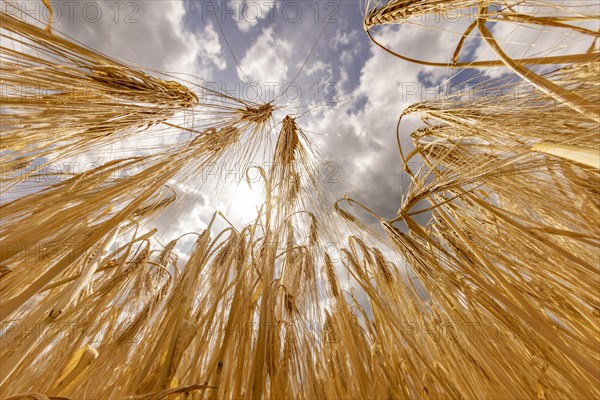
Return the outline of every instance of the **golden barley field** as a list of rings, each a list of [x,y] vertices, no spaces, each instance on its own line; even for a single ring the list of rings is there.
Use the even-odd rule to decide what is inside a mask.
[[[379,119],[390,123],[383,146],[395,155],[381,175],[407,180],[401,196],[355,195],[354,187],[385,187],[378,181],[339,182],[333,191],[317,170],[329,155],[315,143],[325,137],[341,147],[348,140],[334,130],[314,133],[304,122],[313,109],[293,109],[280,100],[298,78],[317,68],[309,51],[299,53],[279,97],[260,102],[227,93],[194,76],[161,71],[115,58],[64,33],[58,25],[37,18],[21,2],[4,0],[0,18],[1,154],[0,251],[0,397],[7,400],[100,399],[600,399],[600,8],[595,0],[371,0],[347,3],[363,20],[356,27],[371,57],[385,57],[390,83],[413,67],[429,73],[472,74],[473,95],[442,94],[394,111],[400,97],[385,98],[366,77],[347,76],[368,88],[370,106],[381,98]],[[217,164],[248,164],[230,198],[251,202],[242,224],[221,207],[204,204],[208,218],[200,225],[188,212],[200,203],[199,193],[216,194],[225,190],[221,182],[206,182],[201,172]],[[447,48],[434,54],[413,42],[409,29],[428,30],[449,39]],[[58,175],[50,166],[81,157],[102,161]],[[439,13],[455,13],[453,35],[429,22]],[[527,29],[539,33],[507,40],[501,30]],[[60,3],[33,1],[50,16],[58,15]],[[255,58],[264,70],[277,61],[259,54]],[[253,73],[242,60],[235,59],[241,74]],[[519,55],[510,50],[519,44],[533,50]],[[226,37],[226,32],[213,22],[215,37]],[[173,228],[184,224],[193,228],[182,233]],[[230,40],[226,46],[235,54],[237,42]],[[360,124],[350,117],[341,124]],[[382,201],[394,212],[382,212]],[[110,151],[111,158],[93,158]],[[284,36],[276,46],[286,49]]]

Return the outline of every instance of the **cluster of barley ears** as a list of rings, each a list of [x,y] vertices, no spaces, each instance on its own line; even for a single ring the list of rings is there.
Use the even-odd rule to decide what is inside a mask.
[[[596,38],[599,32],[577,28],[576,21],[599,19],[541,1],[547,16],[524,15],[516,11],[519,1],[477,2],[477,18],[465,35],[477,28],[482,39],[497,52],[498,60],[458,63],[461,42],[448,65],[460,68],[505,65],[532,86],[524,92],[515,78],[499,78],[477,86],[481,93],[493,88],[497,96],[446,97],[408,107],[401,115],[419,114],[424,126],[413,133],[414,151],[400,150],[397,174],[407,174],[412,179],[395,217],[383,216],[350,197],[332,202],[312,171],[319,158],[294,116],[275,123],[276,104],[255,104],[216,93],[201,102],[191,89],[110,59],[48,30],[2,13],[2,44],[1,87],[20,87],[2,98],[2,213],[0,267],[0,397],[13,399],[312,398],[594,398],[600,396],[599,207],[599,63],[594,46],[585,54],[514,61],[504,53],[485,24],[490,20],[556,27]],[[165,210],[186,205],[179,187],[205,187],[196,173],[209,163],[252,160],[261,155],[273,162],[268,170],[256,167],[260,181],[247,181],[265,197],[253,223],[235,227],[217,210],[206,227],[162,243],[152,225]],[[126,140],[154,133],[184,136],[156,151],[113,158],[90,170],[76,171],[49,184],[23,184],[23,165],[28,178],[45,174],[44,163],[81,155]],[[395,0],[382,4],[369,3],[364,27],[408,21],[410,17],[473,5],[472,1]],[[544,74],[526,66],[541,64],[563,64]],[[125,168],[135,172],[122,179],[114,179],[114,173]],[[382,228],[379,232],[359,215],[371,216]],[[428,224],[418,224],[416,215],[430,214]],[[336,254],[326,249],[333,242]]]

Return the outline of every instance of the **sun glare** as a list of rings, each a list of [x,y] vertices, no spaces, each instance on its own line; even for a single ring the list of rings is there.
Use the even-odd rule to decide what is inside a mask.
[[[244,182],[233,189],[229,201],[229,214],[235,219],[244,224],[248,223],[256,219],[259,210],[264,201],[264,189],[262,185],[255,183],[251,187]]]

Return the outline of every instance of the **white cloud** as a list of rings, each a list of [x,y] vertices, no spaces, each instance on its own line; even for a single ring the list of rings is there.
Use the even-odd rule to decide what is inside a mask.
[[[158,0],[138,2],[120,1],[101,2],[93,0],[86,0],[78,2],[51,1],[56,17],[52,27],[55,32],[60,31],[91,48],[129,64],[151,69],[187,73],[209,78],[215,70],[225,69],[226,65],[218,35],[210,24],[201,25],[197,31],[190,30],[184,22],[186,11],[183,0]],[[31,0],[17,3],[44,24],[47,20],[47,12],[42,2]]]
[[[404,93],[409,86],[420,91],[429,86],[419,80],[426,73],[433,86],[443,80],[449,72],[446,68],[426,67],[401,60],[373,46],[371,55],[365,62],[358,87],[350,95],[353,103],[340,108],[329,109],[311,117],[307,129],[332,136],[321,136],[317,139],[328,159],[339,163],[339,177],[346,181],[336,189],[345,191],[351,196],[358,196],[385,217],[393,217],[399,206],[402,187],[407,185],[408,180],[403,178],[401,160],[397,150],[395,134],[398,117],[407,106],[421,100],[419,93],[409,97]],[[453,48],[455,37],[442,35],[438,32],[419,29],[409,26],[390,26],[381,30],[377,37],[382,43],[392,49],[400,49],[410,43],[419,49],[419,56],[423,59],[440,59],[448,55],[449,49]],[[418,120],[413,118],[404,121],[402,125],[403,146],[409,147],[411,140],[407,135],[419,126]],[[353,107],[360,98],[365,102],[354,114],[348,114],[346,110]]]
[[[269,1],[263,0],[229,0],[228,5],[231,10],[235,10],[235,19],[240,30],[244,32],[248,32],[261,21],[265,20],[272,22],[274,19],[274,10],[278,3],[278,1],[273,0]]]
[[[242,68],[249,79],[255,82],[283,82],[287,75],[287,64],[285,60],[289,57],[292,47],[290,43],[284,39],[277,37],[273,27],[268,27],[263,30],[246,52],[241,61]],[[238,70],[239,79],[244,79],[244,75]]]
[[[226,67],[226,61],[221,52],[222,50],[218,33],[213,28],[212,24],[208,24],[204,31],[202,46],[204,51],[208,57],[220,70],[224,70]]]
[[[337,30],[333,38],[331,43],[334,49],[338,49],[341,46],[346,46],[350,44],[359,40],[358,36],[360,33],[356,30],[349,31]]]
[[[318,73],[324,74],[326,73],[329,77],[331,74],[331,65],[328,63],[326,63],[321,60],[317,60],[306,67],[305,70],[306,75],[312,75]]]

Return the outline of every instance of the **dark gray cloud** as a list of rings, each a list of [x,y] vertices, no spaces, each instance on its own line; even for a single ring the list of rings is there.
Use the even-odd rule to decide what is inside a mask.
[[[346,194],[358,198],[384,217],[393,217],[399,206],[402,191],[407,185],[396,146],[395,129],[398,116],[410,104],[420,100],[420,93],[428,87],[436,85],[448,72],[442,69],[433,69],[403,62],[374,46],[362,30],[362,3],[353,1],[281,1],[277,2],[244,0],[224,2],[169,0],[103,2],[88,0],[70,2],[61,0],[52,3],[60,15],[53,26],[90,47],[139,66],[194,74],[210,81],[239,97],[249,97],[248,85],[258,85],[264,100],[271,100],[281,94],[284,87],[289,89],[277,102],[284,110],[277,116],[304,114],[298,121],[311,141],[318,145],[326,161],[334,163],[337,183],[326,182],[334,197]],[[377,36],[392,48],[412,47],[424,58],[446,57],[454,45],[439,33],[404,26],[383,28]],[[210,193],[195,205],[200,211],[180,210],[192,216],[189,220],[198,225],[197,215],[210,215],[207,210],[223,207],[228,196]],[[418,126],[418,121],[412,120],[403,125],[403,146],[410,148],[409,132]],[[38,8],[38,17],[44,15]],[[453,29],[463,28],[454,24]]]

